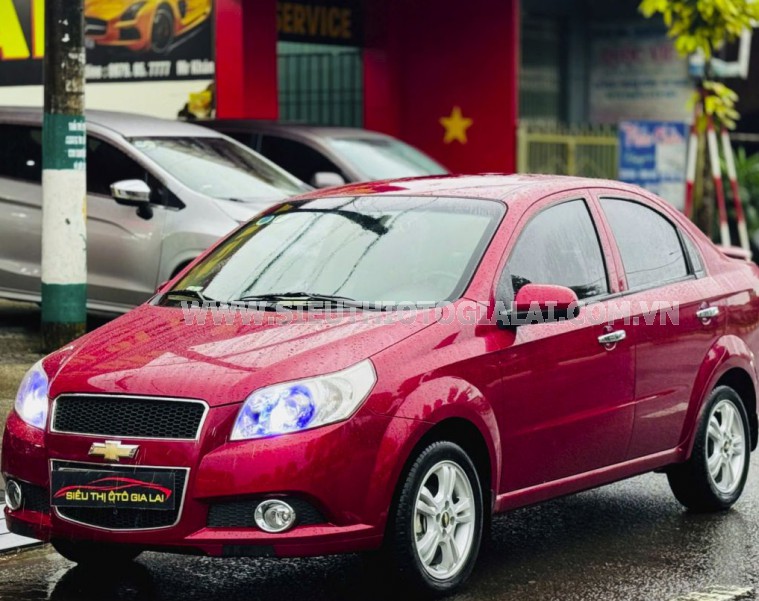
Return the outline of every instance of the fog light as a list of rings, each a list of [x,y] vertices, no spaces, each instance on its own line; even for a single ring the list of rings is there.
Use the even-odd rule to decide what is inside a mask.
[[[296,513],[290,505],[283,501],[271,499],[261,502],[257,507],[254,514],[255,521],[259,528],[267,532],[274,533],[284,532],[294,525],[296,517]]]
[[[23,499],[21,488],[17,482],[13,480],[8,480],[6,484],[6,505],[13,511],[17,510],[21,507]]]

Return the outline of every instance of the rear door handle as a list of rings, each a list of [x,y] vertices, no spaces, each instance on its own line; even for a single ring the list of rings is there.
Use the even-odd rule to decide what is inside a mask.
[[[719,315],[719,307],[714,306],[712,307],[708,307],[701,309],[696,312],[696,316],[700,319],[706,321]]]
[[[623,340],[626,338],[626,330],[617,330],[602,335],[598,337],[598,342],[603,345],[607,345],[614,344]]]

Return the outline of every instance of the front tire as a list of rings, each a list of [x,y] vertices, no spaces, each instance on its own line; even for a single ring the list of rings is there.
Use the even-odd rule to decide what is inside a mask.
[[[685,463],[674,466],[667,472],[670,486],[677,500],[691,510],[706,512],[726,510],[736,502],[742,493],[748,474],[751,437],[746,409],[739,395],[731,387],[719,386],[711,394],[707,400],[701,420],[698,427],[691,457]]]
[[[115,568],[131,562],[141,553],[140,549],[124,545],[115,545],[104,543],[96,543],[85,541],[75,541],[64,539],[55,539],[50,542],[55,550],[66,559],[85,567],[108,568]]]
[[[174,39],[174,16],[170,8],[165,5],[161,5],[156,11],[154,15],[151,27],[151,50],[157,54],[165,54],[170,48]]]
[[[441,441],[429,445],[415,459],[404,481],[389,525],[386,544],[390,562],[400,575],[406,586],[420,593],[435,596],[448,593],[461,585],[470,575],[476,562],[482,537],[483,521],[483,496],[478,474],[471,460],[461,447],[451,442]]]

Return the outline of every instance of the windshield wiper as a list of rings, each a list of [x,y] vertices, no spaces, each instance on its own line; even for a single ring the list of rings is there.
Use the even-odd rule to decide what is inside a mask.
[[[314,293],[299,291],[300,292],[273,293],[250,295],[245,295],[233,301],[243,303],[245,302],[258,301],[275,304],[283,302],[318,301],[339,305],[364,309],[377,310],[384,310],[385,307],[378,305],[373,305],[348,297],[335,295]]]

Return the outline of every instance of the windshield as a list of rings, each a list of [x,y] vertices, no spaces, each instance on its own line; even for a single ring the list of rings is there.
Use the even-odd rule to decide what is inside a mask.
[[[194,191],[211,197],[244,201],[279,200],[302,192],[308,188],[304,183],[254,152],[227,139],[214,137],[152,137],[131,139],[133,145],[183,184]]]
[[[418,150],[403,142],[392,138],[352,138],[328,138],[327,143],[343,160],[353,166],[366,180],[387,179],[418,176],[446,174],[447,170],[432,159]]]
[[[456,299],[464,292],[505,210],[501,203],[483,200],[424,197],[370,197],[320,199],[282,207],[275,212],[253,220],[231,236],[175,284],[174,291],[189,291],[197,298],[227,302],[254,297],[323,295],[369,304],[400,303],[422,304]]]

